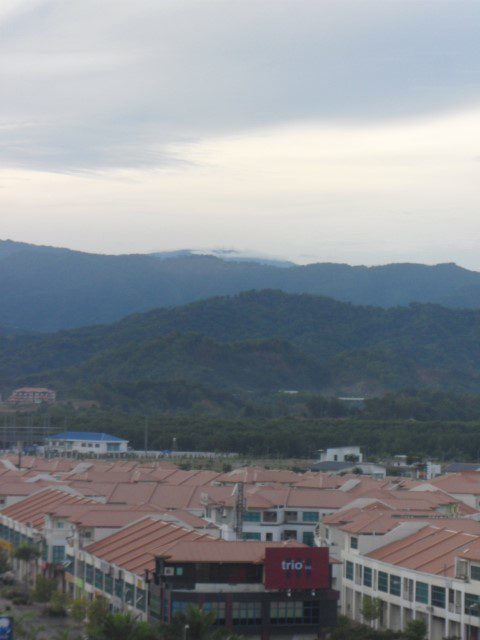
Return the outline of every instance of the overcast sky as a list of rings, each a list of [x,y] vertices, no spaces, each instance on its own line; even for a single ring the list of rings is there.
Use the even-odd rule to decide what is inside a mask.
[[[232,247],[303,262],[324,261],[375,264],[395,261],[454,262],[480,270],[480,1],[472,0],[0,0],[0,237],[109,253],[162,250],[190,247]]]

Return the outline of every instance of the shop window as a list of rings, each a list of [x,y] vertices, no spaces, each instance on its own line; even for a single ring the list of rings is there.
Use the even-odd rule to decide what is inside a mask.
[[[225,602],[219,602],[213,601],[211,602],[204,602],[202,606],[203,611],[208,612],[214,612],[216,617],[215,620],[215,625],[220,626],[224,626],[226,621],[226,606]]]
[[[232,619],[234,625],[242,625],[247,626],[260,625],[262,621],[261,616],[261,602],[233,602],[232,611]]]
[[[286,625],[301,624],[303,620],[303,602],[299,601],[282,601],[278,602],[270,602],[270,620],[272,625]]]

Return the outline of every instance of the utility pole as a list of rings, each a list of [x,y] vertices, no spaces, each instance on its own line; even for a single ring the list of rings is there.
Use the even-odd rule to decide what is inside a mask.
[[[239,482],[236,486],[235,516],[235,527],[234,527],[236,538],[237,540],[241,540],[243,535],[243,522],[245,507],[246,505],[244,489],[244,482]]]

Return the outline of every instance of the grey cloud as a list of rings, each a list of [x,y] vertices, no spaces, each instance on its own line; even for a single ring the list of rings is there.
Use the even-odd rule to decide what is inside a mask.
[[[470,106],[480,100],[480,4],[475,0],[425,0],[421,2],[374,0],[77,0],[45,1],[25,5],[23,11],[6,17],[0,27],[0,164],[57,170],[86,170],[105,167],[158,165],[179,161],[169,151],[174,142],[299,120],[368,121],[391,118],[403,118]]]

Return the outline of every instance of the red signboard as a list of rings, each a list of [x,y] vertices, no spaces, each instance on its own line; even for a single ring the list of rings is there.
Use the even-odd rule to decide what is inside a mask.
[[[297,547],[292,546],[288,547],[272,547],[266,549],[265,562],[265,588],[270,589],[328,589],[330,585],[329,552],[327,547],[318,548]]]

